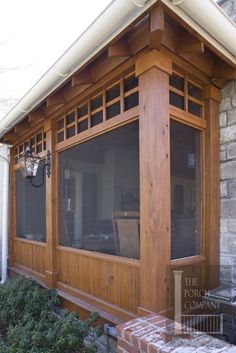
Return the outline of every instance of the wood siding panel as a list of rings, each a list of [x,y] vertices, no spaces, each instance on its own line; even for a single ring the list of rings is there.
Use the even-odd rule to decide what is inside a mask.
[[[15,238],[14,243],[14,254],[15,264],[18,265],[26,267],[31,270],[37,273],[44,275],[46,270],[46,248],[45,244],[38,244],[35,242],[30,242]]]
[[[58,277],[59,282],[110,303],[131,312],[136,312],[139,305],[140,298],[139,291],[139,267],[136,260],[134,266],[130,263],[124,261],[124,263],[113,260],[100,257],[101,258],[90,257],[81,253],[77,253],[69,250],[64,250],[60,248],[57,251]]]

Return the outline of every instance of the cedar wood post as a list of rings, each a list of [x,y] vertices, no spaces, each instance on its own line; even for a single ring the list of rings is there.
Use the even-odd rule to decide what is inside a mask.
[[[140,269],[140,306],[138,309],[139,314],[149,310],[155,312],[166,309],[166,294],[167,286],[166,267],[170,262],[170,171],[169,148],[169,76],[172,72],[172,63],[170,59],[158,51],[154,49],[137,60],[135,68],[136,74],[139,78],[140,134],[140,208],[141,246]]]
[[[207,124],[206,134],[205,169],[205,188],[206,192],[205,235],[205,253],[207,261],[207,265],[210,266],[207,270],[206,282],[209,287],[212,288],[218,285],[219,277],[219,243],[220,221],[220,152],[219,129],[219,111],[220,93],[219,89],[212,85],[209,85],[204,88],[204,100],[205,116]]]
[[[8,244],[9,251],[9,255],[8,266],[10,267],[14,267],[15,261],[14,243],[14,239],[16,234],[16,221],[15,217],[16,213],[15,205],[16,193],[16,189],[15,185],[16,183],[15,172],[13,167],[15,162],[14,159],[13,149],[11,149],[10,154],[10,185],[9,210],[10,214],[9,221],[9,246]]]
[[[53,288],[56,286],[57,279],[56,264],[56,233],[54,212],[55,210],[55,199],[56,195],[55,184],[55,158],[54,143],[53,124],[50,120],[44,124],[44,131],[46,134],[46,150],[51,152],[51,175],[49,179],[45,174],[46,186],[46,234],[47,238],[46,265],[45,282],[48,287]]]

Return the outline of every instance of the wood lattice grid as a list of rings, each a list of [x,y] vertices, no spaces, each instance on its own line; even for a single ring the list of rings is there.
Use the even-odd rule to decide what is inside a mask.
[[[35,133],[26,140],[22,142],[22,143],[15,147],[14,154],[14,158],[15,164],[17,164],[20,157],[24,152],[27,147],[30,147],[32,151],[33,152],[40,153],[46,150],[46,133],[43,132],[43,130],[41,130]]]
[[[170,78],[170,84],[169,88],[170,92],[170,104],[176,107],[185,111],[190,114],[200,118],[204,117],[203,106],[203,91],[201,86],[191,80],[187,76],[174,71]]]
[[[111,84],[101,89],[95,94],[88,97],[72,111],[68,113],[57,121],[57,144],[73,136],[91,128],[109,119],[113,118],[138,105],[138,78],[136,78],[133,69],[132,72],[123,75],[117,80]]]

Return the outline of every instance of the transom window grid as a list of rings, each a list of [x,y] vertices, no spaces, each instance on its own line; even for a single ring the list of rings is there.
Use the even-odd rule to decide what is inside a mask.
[[[203,105],[203,92],[202,87],[197,84],[191,80],[186,76],[176,72],[172,72],[174,73],[170,76],[169,84],[170,98],[170,104],[194,116],[199,118],[203,118],[204,114]]]
[[[128,74],[121,76],[119,80],[116,81],[109,86],[103,89],[98,93],[89,97],[86,101],[79,105],[73,110],[57,121],[56,130],[57,128],[57,143],[59,143],[85,131],[97,125],[121,114],[139,104],[138,97],[138,78],[135,77],[135,73],[133,71]]]
[[[32,151],[33,152],[40,153],[46,150],[46,133],[43,132],[43,130],[41,130],[36,133],[28,138],[28,139],[24,141],[15,148],[15,152],[14,156],[15,164],[19,163],[18,162],[18,160],[22,155],[27,147],[30,147]]]

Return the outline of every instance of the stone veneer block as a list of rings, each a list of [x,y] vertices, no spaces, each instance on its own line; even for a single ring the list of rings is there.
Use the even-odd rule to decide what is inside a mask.
[[[224,97],[221,101],[220,106],[220,112],[228,111],[231,107],[231,98],[229,97],[225,98]]]
[[[236,233],[236,219],[230,219],[228,222],[228,228],[229,232],[234,233]]]
[[[226,150],[224,151],[220,151],[220,161],[226,161],[227,159],[227,154]]]
[[[226,218],[230,219],[232,218],[236,218],[236,199],[222,199],[221,202],[221,216],[222,218]]]
[[[222,112],[221,114],[220,112],[220,126],[223,127],[227,125],[227,113],[226,112]]]
[[[232,143],[231,145],[230,143],[227,149],[227,159],[236,159],[236,143]],[[235,173],[234,176],[235,178]]]
[[[228,220],[226,219],[221,219],[220,226],[221,233],[227,233],[229,229],[228,228]]]
[[[221,195],[222,199],[224,197],[228,197],[228,181],[221,181],[221,186],[220,184],[221,191]]]
[[[231,101],[232,102],[232,106],[233,108],[236,107],[236,96],[234,96]],[[236,91],[236,90],[235,89],[235,91]]]
[[[175,326],[175,322],[157,314],[153,314],[148,316],[135,319],[127,323],[117,326],[118,344],[118,353],[236,353],[236,347],[224,341],[219,340],[202,332],[194,331],[195,332],[181,333],[180,331],[176,334],[174,330]]]
[[[222,233],[221,236],[220,242],[221,252],[225,254],[230,254],[232,250],[233,242],[232,244],[233,239],[232,241],[232,235],[230,233],[226,232],[227,233]]]
[[[228,125],[236,124],[236,109],[232,109],[234,110],[229,111],[228,116]],[[224,113],[227,115],[225,111]],[[221,114],[223,114],[222,112]]]
[[[221,180],[228,179],[232,179],[236,177],[236,160],[232,160],[234,161],[230,161],[221,164]],[[229,149],[234,145],[230,145],[228,149],[228,153],[229,153]],[[236,151],[236,148],[235,149]],[[232,149],[231,150],[232,152]]]
[[[231,96],[234,95],[235,86],[234,81],[231,81],[229,82],[222,88],[221,93],[222,98],[226,98]]]
[[[229,193],[229,197],[232,198],[236,198],[236,179],[232,179],[231,181],[230,179],[228,183],[229,187],[228,191]]]
[[[220,140],[221,144],[226,143],[232,142],[236,141],[236,125],[232,125],[230,126],[226,126],[228,127],[221,128]]]

